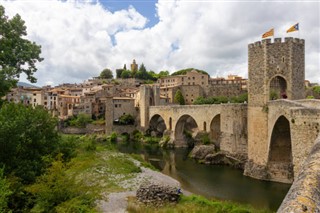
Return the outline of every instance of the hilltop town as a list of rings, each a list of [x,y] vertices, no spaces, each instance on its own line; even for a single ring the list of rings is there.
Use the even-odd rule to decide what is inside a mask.
[[[124,114],[129,114],[134,117],[138,117],[138,112],[140,96],[140,86],[144,84],[143,80],[136,78],[127,78],[105,79],[98,77],[94,77],[79,84],[72,84],[66,83],[53,87],[49,86],[45,86],[41,88],[20,86],[12,89],[6,96],[6,100],[10,102],[21,103],[25,105],[38,106],[42,106],[52,113],[53,115],[63,119],[81,114],[91,115],[93,119],[104,118],[106,107],[111,107],[105,104],[107,98],[112,98],[114,113],[112,120],[116,120]],[[221,77],[217,78],[212,78],[206,73],[197,71],[196,69],[189,69],[185,74],[165,76],[160,78],[155,82],[147,86],[158,87],[160,92],[159,97],[159,105],[166,105],[175,104],[174,97],[178,90],[180,90],[186,105],[192,104],[198,97],[231,96],[237,96],[247,92],[247,80],[237,75],[230,75],[226,78]],[[137,72],[138,66],[134,59],[131,68],[131,72]]]

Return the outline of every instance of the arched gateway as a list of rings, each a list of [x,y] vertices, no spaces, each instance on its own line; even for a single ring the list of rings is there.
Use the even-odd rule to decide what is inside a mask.
[[[281,182],[289,182],[289,183],[293,181],[293,171],[292,154],[291,135],[290,124],[288,120],[285,116],[280,116],[277,120],[273,128],[271,136],[269,149],[268,166],[269,173],[270,179],[275,180]]]

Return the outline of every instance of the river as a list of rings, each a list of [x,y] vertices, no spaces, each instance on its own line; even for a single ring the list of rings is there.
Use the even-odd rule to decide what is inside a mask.
[[[157,147],[151,146],[144,147],[140,145],[131,145],[134,143],[129,143],[118,147],[121,152],[141,154],[149,162],[163,173],[176,179],[181,183],[182,188],[193,193],[205,196],[207,198],[215,198],[223,200],[228,200],[243,203],[250,204],[254,207],[268,209],[273,211],[277,210],[289,189],[290,185],[286,184],[257,180],[242,175],[243,171],[226,166],[208,165],[200,164],[196,162],[188,157],[190,150],[186,149],[163,150]]]

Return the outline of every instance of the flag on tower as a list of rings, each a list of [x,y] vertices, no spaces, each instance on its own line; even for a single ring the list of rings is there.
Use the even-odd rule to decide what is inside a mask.
[[[291,27],[286,31],[287,33],[297,31],[299,30],[299,23],[296,24]]]
[[[274,36],[274,28],[271,29],[262,35],[262,38],[271,37],[269,36]]]

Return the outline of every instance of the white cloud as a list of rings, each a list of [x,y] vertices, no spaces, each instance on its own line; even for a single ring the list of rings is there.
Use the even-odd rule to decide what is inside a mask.
[[[125,62],[128,66],[134,58],[139,63],[144,63],[147,68],[155,71],[166,70],[173,71],[184,68],[193,67],[208,71],[213,76],[225,76],[229,74],[239,74],[247,77],[247,45],[261,39],[261,35],[271,28],[275,28],[276,37],[294,36],[304,38],[306,42],[306,77],[313,82],[319,82],[320,38],[320,24],[319,11],[320,3],[314,2],[230,2],[226,3],[209,1],[174,1],[160,0],[157,4],[157,11],[160,22],[151,28],[144,28],[148,17],[143,17],[132,7],[112,13],[105,9],[98,1],[80,1],[75,0],[63,2],[59,1],[0,1],[5,6],[7,14],[13,15],[18,12],[26,22],[28,29],[28,37],[42,45],[42,50],[45,61],[41,62],[37,75],[40,84],[47,82],[61,83],[66,82],[80,82],[90,77],[98,75],[103,68],[108,67],[114,70],[123,66]],[[300,32],[286,35],[285,30],[297,22],[300,22]]]

